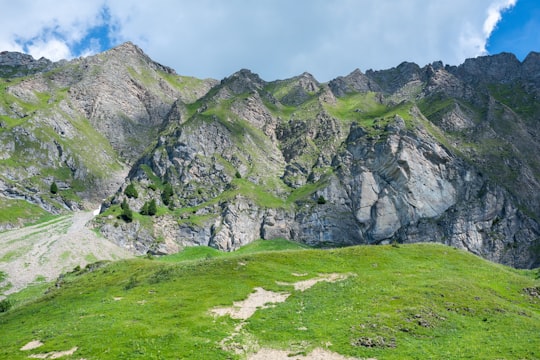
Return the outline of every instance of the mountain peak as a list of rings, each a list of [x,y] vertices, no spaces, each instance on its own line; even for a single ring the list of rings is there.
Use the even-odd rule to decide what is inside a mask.
[[[260,78],[258,74],[254,73],[250,70],[246,69],[241,69],[232,75],[223,79],[221,82],[222,85],[226,85],[231,89],[234,94],[239,94],[247,92],[251,92],[259,90],[263,88],[266,83]]]
[[[140,47],[129,41],[127,41],[100,54],[90,57],[90,59],[97,58],[101,58],[101,55],[105,55],[108,60],[116,60],[118,64],[123,66],[129,63],[136,68],[140,65],[149,66],[154,69],[163,71],[170,74],[176,74],[175,70],[152,60]]]
[[[348,75],[344,77],[339,77],[329,82],[329,86],[335,96],[341,97],[349,93],[360,92],[376,91],[380,91],[380,87],[376,83],[372,82],[369,78],[358,69],[356,69]]]
[[[525,78],[535,81],[538,85],[540,82],[540,52],[530,52],[524,60],[522,64],[522,68],[523,74]]]
[[[318,91],[320,84],[315,78],[313,75],[307,72],[305,72],[301,74],[301,75],[297,77],[300,88],[301,87],[305,90],[309,92],[314,92]]]
[[[415,81],[422,79],[422,70],[416,63],[410,62],[403,62],[396,67],[390,69],[377,71],[369,70],[366,72],[366,76],[378,84],[383,91],[389,93],[393,93],[406,84]]]
[[[501,81],[506,82],[511,81],[519,77],[521,72],[521,63],[514,54],[504,52],[499,54],[466,59],[464,63],[457,68],[458,73],[466,77],[469,77],[478,81],[484,81],[488,82]]]
[[[16,52],[2,51],[0,54],[0,77],[19,77],[24,76],[42,71],[50,70],[53,66],[53,62],[43,57],[38,60],[34,59],[32,55]]]
[[[148,60],[149,61],[153,61],[142,49],[130,41],[127,41],[115,47],[114,47],[104,53],[106,53],[121,54],[131,56],[141,56]]]

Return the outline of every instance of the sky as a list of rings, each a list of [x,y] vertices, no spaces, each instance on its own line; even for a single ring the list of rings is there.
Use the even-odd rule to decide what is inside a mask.
[[[407,60],[423,66],[439,60],[446,64],[459,65],[467,58],[503,52],[514,52],[521,61],[530,51],[540,51],[540,0],[248,0],[0,0],[2,24],[0,28],[0,50],[27,52],[36,58],[45,57],[54,61],[92,55],[128,41],[138,45],[153,59],[176,70],[178,74],[206,78],[222,79],[243,68],[250,69],[268,81],[293,77],[306,71],[311,73],[321,82],[348,74],[357,68],[364,72],[369,69],[379,70],[394,67]]]

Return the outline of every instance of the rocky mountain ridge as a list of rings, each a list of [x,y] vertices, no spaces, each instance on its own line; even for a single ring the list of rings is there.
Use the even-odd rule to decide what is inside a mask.
[[[56,65],[52,69],[16,80],[13,76],[2,81],[6,100],[0,108],[3,123],[0,140],[11,138],[41,117],[31,114],[26,122],[11,104],[36,104],[38,114],[44,107],[50,115],[42,116],[57,133],[69,133],[70,127],[59,125],[80,117],[102,141],[96,147],[109,156],[109,162],[130,170],[128,175],[102,176],[102,183],[86,181],[95,174],[77,163],[65,182],[68,191],[74,180],[84,180],[80,200],[108,196],[94,225],[108,238],[137,253],[169,253],[189,245],[207,245],[230,251],[257,239],[285,238],[316,246],[436,241],[465,249],[489,259],[518,267],[540,266],[540,162],[538,156],[540,133],[540,54],[532,53],[521,63],[511,53],[470,59],[460,66],[444,66],[440,61],[423,67],[407,62],[392,69],[362,73],[360,69],[326,83],[320,83],[308,72],[293,78],[268,82],[248,70],[241,70],[220,82],[180,77],[172,70],[150,60],[139,48],[129,43],[96,56]],[[18,181],[7,181],[18,169],[2,154],[1,190],[5,197]],[[153,199],[159,208],[155,216],[137,214]],[[39,95],[63,90],[64,99],[39,101]],[[123,200],[135,214],[131,222],[123,221],[121,205]],[[60,141],[54,137],[35,141],[50,145]],[[47,186],[42,186],[35,196],[48,197]],[[137,196],[125,195],[128,184],[137,190]],[[70,147],[59,145],[66,161]],[[23,171],[18,180],[29,178]],[[123,182],[116,193],[111,189]],[[59,180],[56,172],[49,180]]]

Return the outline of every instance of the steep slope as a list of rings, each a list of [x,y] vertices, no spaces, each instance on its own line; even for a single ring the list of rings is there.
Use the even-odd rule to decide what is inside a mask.
[[[33,289],[34,299],[29,301],[24,293],[11,296],[12,309],[0,314],[1,359],[51,358],[62,351],[72,353],[72,358],[129,359],[177,358],[190,359],[413,359],[421,358],[444,359],[534,359],[539,357],[540,341],[537,335],[540,330],[540,285],[536,272],[517,270],[488,262],[465,252],[435,244],[416,244],[395,246],[362,246],[330,250],[290,250],[254,252],[252,248],[210,259],[211,250],[200,247],[186,251],[185,261],[136,259],[106,264],[96,264],[65,275],[43,295]],[[255,245],[269,249],[274,241],[265,241]],[[280,241],[282,249],[292,248]]]
[[[126,165],[135,161],[143,150],[152,143],[163,126],[167,114],[175,101],[192,102],[207,91],[214,82],[178,76],[174,71],[152,61],[138,48],[129,42],[107,52],[90,57],[52,63],[46,59],[34,60],[28,55],[5,52],[0,54],[0,160],[0,193],[5,199],[6,206],[21,207],[17,200],[26,200],[31,211],[39,214],[38,207],[52,213],[83,208],[87,202],[97,203],[115,191],[128,173]],[[20,226],[24,220],[15,215],[4,220],[0,227]],[[59,191],[49,191],[54,182]]]
[[[459,67],[449,67],[437,62],[422,68],[412,63],[404,63],[393,69],[363,73],[358,70],[325,84],[318,83],[308,72],[291,79],[267,82],[247,70],[242,70],[225,79],[204,97],[188,107],[178,104],[156,146],[135,165],[121,191],[107,203],[100,224],[105,235],[142,253],[147,251],[170,252],[191,244],[208,245],[229,251],[258,238],[269,239],[281,237],[317,246],[338,246],[369,243],[436,241],[462,248],[489,259],[519,267],[540,266],[539,183],[539,103],[535,99],[539,90],[537,72],[539,57],[532,53],[523,63],[506,54],[469,60]],[[135,223],[125,223],[115,217],[120,214],[119,204],[125,199],[135,212],[154,198],[160,208],[158,217],[136,216]],[[137,199],[126,197],[122,191],[131,182],[142,195]]]

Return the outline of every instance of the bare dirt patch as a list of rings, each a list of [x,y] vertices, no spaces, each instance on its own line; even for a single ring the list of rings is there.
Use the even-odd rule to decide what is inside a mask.
[[[265,290],[265,289],[259,287],[255,288],[255,292],[250,294],[246,300],[234,302],[232,307],[218,308],[211,309],[211,312],[219,316],[230,315],[231,318],[236,319],[247,319],[253,315],[257,309],[267,308],[269,304],[285,302],[284,301],[291,295],[287,293],[279,293]]]
[[[35,354],[29,355],[29,358],[42,359],[57,359],[65,356],[69,356],[72,355],[77,351],[78,347],[74,347],[70,349],[65,351],[57,351],[39,354]]]
[[[35,349],[43,345],[45,345],[39,340],[33,340],[28,343],[21,348],[20,351],[27,351]]]

